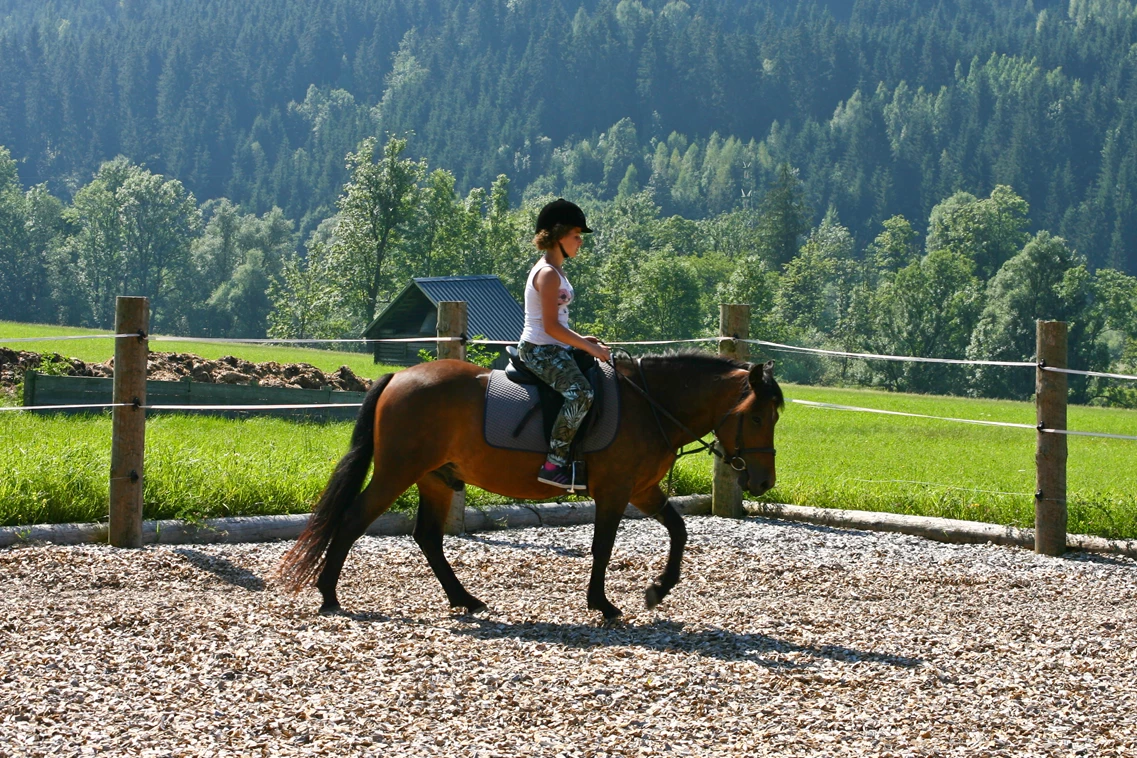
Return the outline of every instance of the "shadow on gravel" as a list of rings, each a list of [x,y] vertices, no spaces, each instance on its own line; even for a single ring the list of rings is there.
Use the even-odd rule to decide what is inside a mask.
[[[582,549],[565,547],[554,545],[536,543],[520,542],[513,540],[505,540],[495,539],[478,535],[463,535],[462,539],[491,546],[515,549],[554,553],[565,557],[578,558],[587,556],[588,552]]]
[[[1123,556],[1106,555],[1094,553],[1069,551],[1063,557],[1069,560],[1082,563],[1090,563],[1131,569],[1137,567],[1137,563],[1134,559]]]
[[[266,585],[263,579],[252,572],[222,557],[214,556],[190,548],[178,548],[173,551],[195,567],[212,574],[224,582],[255,592],[264,591]]]
[[[496,622],[475,617],[464,617],[469,627],[453,629],[453,633],[486,640],[507,638],[580,647],[611,646],[632,646],[665,652],[689,653],[727,661],[750,661],[772,669],[804,669],[810,666],[804,662],[780,660],[777,656],[792,653],[802,653],[813,658],[849,662],[873,662],[901,668],[912,668],[923,664],[923,659],[869,652],[833,645],[816,646],[795,644],[761,634],[741,634],[718,628],[710,628],[695,632],[686,632],[682,623],[671,621],[659,621],[641,625],[626,624],[610,627],[600,627],[582,624],[532,623],[518,624]]]

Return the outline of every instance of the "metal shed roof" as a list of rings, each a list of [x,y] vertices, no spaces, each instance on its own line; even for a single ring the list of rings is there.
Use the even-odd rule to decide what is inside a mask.
[[[515,341],[519,339],[524,323],[524,313],[522,308],[506,289],[499,278],[493,275],[413,278],[407,286],[368,326],[364,334],[369,337],[381,325],[388,313],[397,313],[399,304],[413,291],[417,290],[426,296],[435,308],[440,301],[465,301],[467,305],[467,329],[469,336],[482,335],[487,339]]]

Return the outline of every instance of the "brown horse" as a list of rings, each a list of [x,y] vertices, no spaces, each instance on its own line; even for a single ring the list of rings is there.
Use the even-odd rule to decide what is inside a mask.
[[[349,548],[410,485],[417,484],[420,496],[414,535],[451,605],[474,613],[487,606],[464,588],[443,554],[443,527],[454,491],[466,483],[515,499],[548,499],[564,491],[535,479],[544,454],[497,449],[486,444],[483,435],[487,370],[459,360],[438,360],[380,377],[367,394],[352,435],[350,450],[338,464],[303,533],[282,560],[278,575],[295,591],[315,580],[323,600],[320,613],[342,613],[335,589]],[[605,576],[619,523],[628,503],[660,521],[670,533],[670,553],[664,572],[646,591],[647,607],[655,607],[677,583],[687,534],[683,521],[659,486],[683,445],[714,431],[725,458],[738,472],[743,488],[757,496],[775,485],[773,434],[784,397],[773,376],[773,363],[751,365],[703,353],[678,353],[617,362],[622,390],[619,432],[605,451],[585,456],[590,492],[596,504],[592,570],[586,605],[611,621],[622,614],[605,596]],[[375,472],[365,490],[363,484],[373,460]]]

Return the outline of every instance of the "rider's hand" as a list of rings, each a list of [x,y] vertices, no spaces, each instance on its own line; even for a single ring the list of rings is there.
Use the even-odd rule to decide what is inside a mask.
[[[597,338],[593,336],[585,336],[584,339],[593,344],[596,349],[588,351],[596,358],[605,362],[611,362],[611,354],[610,349]]]

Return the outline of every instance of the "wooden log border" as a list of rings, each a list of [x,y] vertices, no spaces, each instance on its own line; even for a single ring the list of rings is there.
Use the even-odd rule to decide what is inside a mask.
[[[749,502],[745,506],[751,517],[810,523],[830,528],[901,533],[953,544],[987,544],[1034,549],[1034,530],[969,521],[886,513]],[[281,516],[241,517],[210,519],[197,523],[168,520],[143,522],[143,544],[199,544],[264,542],[295,539],[308,521],[308,514]],[[519,504],[481,509],[468,507],[464,515],[467,534],[516,528],[584,525],[594,523],[595,505],[591,500],[567,503]],[[0,548],[47,543],[56,545],[107,544],[107,524],[59,524],[0,528]],[[1137,540],[1112,540],[1095,536],[1067,534],[1067,550],[1137,558]],[[374,522],[366,534],[381,536],[409,535],[413,532],[414,518],[404,513],[387,513]],[[671,497],[673,503],[684,516],[710,515],[711,495]],[[629,505],[625,518],[645,518],[639,511]]]

